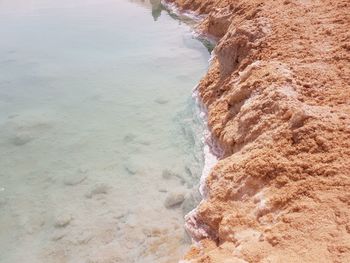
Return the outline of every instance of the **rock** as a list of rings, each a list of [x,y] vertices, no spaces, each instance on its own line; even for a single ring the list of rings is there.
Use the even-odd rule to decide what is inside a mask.
[[[72,242],[77,245],[81,245],[89,243],[90,241],[93,237],[92,233],[90,232],[92,231],[86,230],[88,231],[81,232],[77,238]]]
[[[51,239],[53,241],[57,241],[61,239],[65,236],[65,233],[60,233],[58,232],[54,234]]]
[[[83,174],[75,174],[73,175],[67,176],[67,177],[63,179],[64,186],[65,185],[70,186],[74,186],[79,184],[86,180],[87,178],[87,176]]]
[[[299,109],[295,111],[291,118],[289,122],[290,122],[290,126],[295,129],[300,127],[303,126],[305,120],[309,118],[309,117],[305,112],[304,110],[300,109]]]
[[[167,169],[163,170],[162,174],[162,178],[167,180],[175,178],[176,179],[178,179],[181,184],[185,184],[186,182],[186,181],[182,176]]]
[[[90,198],[91,198],[96,195],[106,195],[108,192],[110,187],[105,184],[98,184],[94,186],[89,192],[85,194],[85,197]]]
[[[171,171],[167,169],[163,170],[162,174],[162,178],[165,179],[171,179],[174,175],[175,174]]]
[[[173,192],[168,194],[164,202],[164,206],[169,209],[182,204],[185,199],[185,194],[182,192]]]
[[[16,114],[5,123],[4,128],[4,132],[8,134],[10,143],[17,146],[21,146],[26,144],[33,140],[42,136],[44,132],[48,131],[49,129],[53,127],[53,121],[52,116],[50,116],[45,112],[26,111],[22,114]]]
[[[154,100],[156,103],[160,104],[164,104],[168,103],[168,100],[162,98],[158,98]]]
[[[33,139],[30,135],[26,134],[19,133],[17,134],[13,137],[11,139],[11,143],[16,146],[21,146],[26,144],[33,140]]]
[[[136,143],[142,145],[146,146],[151,145],[151,142],[147,140],[145,140],[139,139],[135,141]]]
[[[137,173],[137,166],[130,162],[124,165],[125,170],[129,173],[127,174],[134,175]]]
[[[134,134],[130,133],[130,134],[125,135],[123,139],[124,142],[127,143],[131,142],[135,140],[137,136]]]
[[[54,226],[57,228],[62,228],[68,226],[72,220],[72,216],[68,214],[65,214],[58,216],[55,221]]]
[[[33,218],[28,218],[26,222],[24,224],[24,228],[27,234],[31,235],[40,231],[45,224],[45,222],[43,218],[39,217],[31,217]]]

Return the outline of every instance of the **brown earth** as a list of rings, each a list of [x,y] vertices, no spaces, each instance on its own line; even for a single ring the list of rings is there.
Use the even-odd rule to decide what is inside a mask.
[[[199,243],[193,246],[184,259],[191,262],[350,262],[350,58],[350,2],[346,0],[187,0],[173,0],[181,10],[190,10],[207,16],[197,27],[202,33],[216,37],[218,42],[214,50],[214,58],[207,74],[200,82],[199,93],[208,110],[208,123],[214,137],[225,153],[211,172],[206,182],[207,197],[198,207],[196,213],[187,217],[187,229]]]

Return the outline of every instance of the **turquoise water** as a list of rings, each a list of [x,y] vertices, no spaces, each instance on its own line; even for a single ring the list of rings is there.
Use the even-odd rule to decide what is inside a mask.
[[[19,262],[176,262],[188,246],[189,241],[183,228],[183,215],[193,208],[198,199],[197,189],[203,163],[201,136],[203,126],[198,119],[197,109],[191,97],[192,89],[206,70],[209,54],[203,45],[193,37],[189,26],[174,19],[154,0],[152,5],[142,1],[110,0],[1,0],[0,5],[0,240],[0,262],[12,263]]]

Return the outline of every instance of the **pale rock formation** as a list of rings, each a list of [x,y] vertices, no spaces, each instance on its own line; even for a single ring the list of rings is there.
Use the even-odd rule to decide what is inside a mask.
[[[184,202],[185,198],[185,193],[182,191],[175,191],[168,193],[168,194],[164,202],[164,206],[169,209],[182,204]]]

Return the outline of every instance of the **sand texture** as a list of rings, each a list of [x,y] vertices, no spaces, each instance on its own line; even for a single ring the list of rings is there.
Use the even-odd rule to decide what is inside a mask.
[[[350,38],[350,2],[346,0],[329,1],[291,0],[278,1],[268,0],[261,1],[251,0],[177,0],[173,3],[182,11],[192,11],[196,14],[206,16],[197,27],[198,31],[217,40],[209,71],[199,84],[199,94],[208,111],[208,125],[216,141],[224,152],[205,182],[206,196],[195,212],[188,215],[186,219],[187,230],[197,242],[185,257],[185,262],[342,262],[350,262]]]

